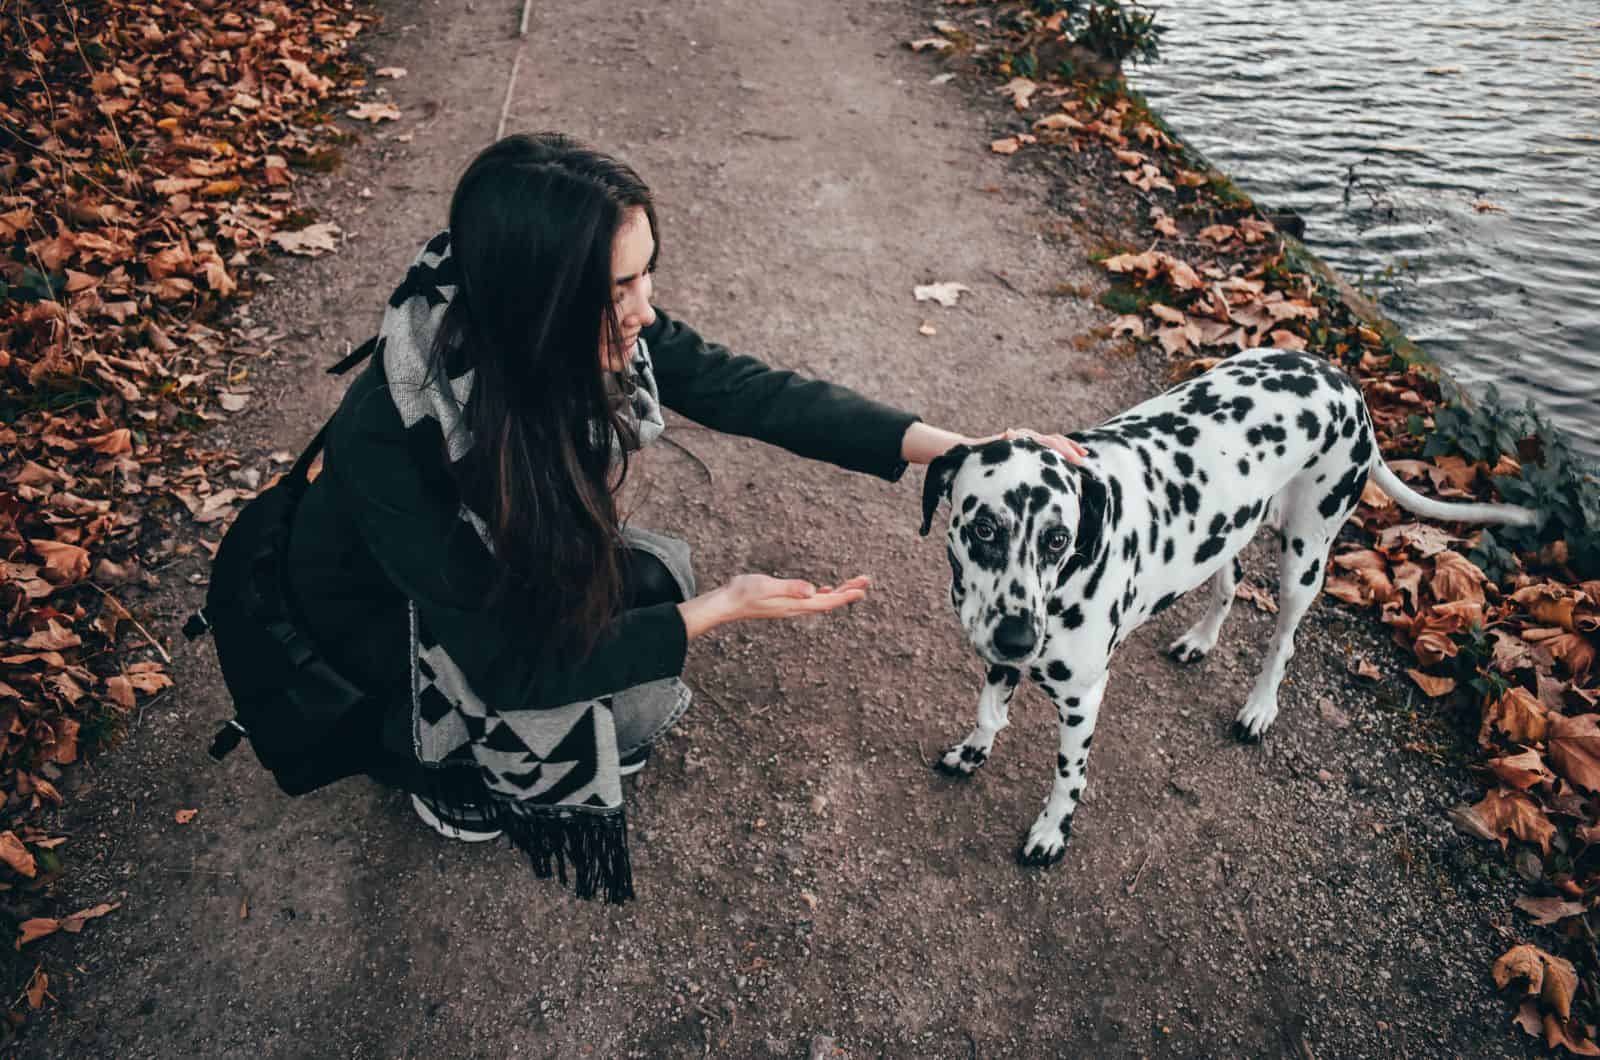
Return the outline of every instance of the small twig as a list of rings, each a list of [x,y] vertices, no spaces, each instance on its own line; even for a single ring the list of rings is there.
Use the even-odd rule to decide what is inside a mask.
[[[1135,893],[1143,872],[1149,861],[1153,852],[1153,848],[1147,851],[1145,857],[1133,879],[1126,888],[1126,892],[1128,896],[1132,897]]]
[[[991,269],[991,273],[1001,284],[1014,293],[1021,295],[1025,293],[1018,288],[1003,274]]]
[[[919,763],[928,768],[933,768],[935,763],[929,760],[926,755],[921,740],[917,739],[916,746]]]
[[[514,89],[524,50],[523,46],[519,45],[513,61],[500,114],[495,136],[495,141],[501,140],[504,134],[514,93]]]
[[[531,9],[532,0],[524,0],[522,8],[518,34],[519,38],[526,38]]]
[[[698,455],[678,441],[665,434],[661,434],[660,440],[672,446],[687,455],[699,466],[706,476],[708,484],[714,485],[714,477],[711,470]]]
[[[134,617],[129,609],[123,605],[105,589],[91,581],[86,583],[107,598],[116,603],[127,615],[128,619],[134,626],[158,652],[166,664],[170,666],[172,662],[171,657],[167,651],[153,635]]]

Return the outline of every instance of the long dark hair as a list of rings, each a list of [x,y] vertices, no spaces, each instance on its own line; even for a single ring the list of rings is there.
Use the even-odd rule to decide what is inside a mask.
[[[486,521],[496,560],[505,572],[491,599],[525,594],[537,626],[527,634],[548,649],[587,655],[623,607],[626,565],[615,495],[627,473],[627,449],[636,443],[607,385],[600,350],[618,348],[623,334],[612,299],[613,242],[629,208],[643,208],[653,236],[658,229],[649,189],[630,167],[558,133],[507,136],[474,158],[455,189],[449,212],[451,248],[461,279],[435,340],[429,373],[456,377],[469,367],[475,372],[463,419],[474,444],[453,470],[466,503]],[[613,459],[613,439],[624,439],[622,459]]]

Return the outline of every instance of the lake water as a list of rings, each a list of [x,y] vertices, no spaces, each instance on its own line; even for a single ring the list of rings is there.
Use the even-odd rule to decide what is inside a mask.
[[[1475,393],[1492,381],[1518,406],[1531,397],[1590,457],[1600,457],[1600,0],[1536,0],[1514,3],[1473,0],[1187,0],[1153,5],[1167,28],[1160,61],[1131,68],[1131,79],[1173,127],[1266,206],[1293,208],[1307,219],[1306,243],[1348,279],[1369,291],[1401,327]]]

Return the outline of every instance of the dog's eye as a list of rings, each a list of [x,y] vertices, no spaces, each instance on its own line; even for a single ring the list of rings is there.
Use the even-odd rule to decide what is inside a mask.
[[[1047,532],[1044,537],[1044,543],[1047,550],[1052,553],[1059,554],[1065,550],[1069,542],[1069,534],[1063,529],[1054,529]]]
[[[997,534],[994,524],[988,520],[979,518],[972,523],[972,532],[979,541],[986,542],[992,542]]]

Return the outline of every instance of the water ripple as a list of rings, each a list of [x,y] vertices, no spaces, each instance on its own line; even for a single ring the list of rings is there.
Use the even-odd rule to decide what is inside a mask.
[[[1467,384],[1495,383],[1513,400],[1534,399],[1592,456],[1600,456],[1600,57],[1600,29],[1591,0],[1526,0],[1510,18],[1497,2],[1460,0],[1443,13],[1437,3],[1329,4],[1324,0],[1190,0],[1160,6],[1164,61],[1134,71],[1134,80],[1181,133],[1268,205],[1293,207],[1307,217],[1310,246],[1347,276],[1375,288],[1387,312]]]

